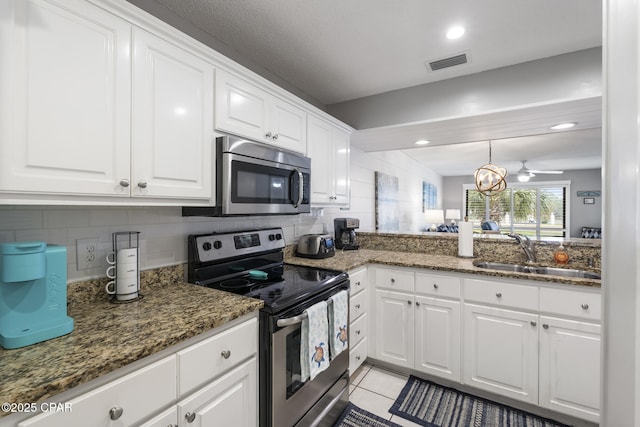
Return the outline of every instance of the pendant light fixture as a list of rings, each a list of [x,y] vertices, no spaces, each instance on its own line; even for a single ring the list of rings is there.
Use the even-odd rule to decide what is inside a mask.
[[[479,167],[474,173],[476,189],[486,196],[491,196],[505,190],[507,187],[506,179],[507,173],[507,169],[494,165],[491,160],[491,141],[489,141],[489,162]]]

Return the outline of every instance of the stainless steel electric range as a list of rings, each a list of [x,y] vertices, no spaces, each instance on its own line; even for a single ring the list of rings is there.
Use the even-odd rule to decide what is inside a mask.
[[[188,236],[188,281],[199,285],[261,299],[266,303],[260,314],[259,363],[259,407],[260,427],[319,426],[332,426],[348,402],[348,352],[343,352],[330,362],[330,367],[321,373],[312,381],[300,382],[300,355],[301,323],[306,309],[319,301],[328,299],[337,292],[349,288],[349,278],[345,272],[284,264],[284,251],[285,243],[281,227],[258,230],[194,235]]]

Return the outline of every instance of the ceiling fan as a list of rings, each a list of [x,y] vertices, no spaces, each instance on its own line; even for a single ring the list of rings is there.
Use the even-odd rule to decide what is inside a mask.
[[[530,178],[535,176],[535,174],[562,174],[564,171],[554,170],[545,170],[547,171],[539,170],[531,170],[526,167],[526,160],[521,160],[522,164],[522,168],[521,168],[516,172],[517,178],[519,182],[528,182]]]

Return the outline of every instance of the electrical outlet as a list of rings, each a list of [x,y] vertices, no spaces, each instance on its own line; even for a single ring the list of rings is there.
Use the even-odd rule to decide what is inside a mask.
[[[82,270],[100,267],[102,264],[102,260],[99,256],[98,251],[98,246],[99,238],[94,238],[78,239],[76,242],[76,252],[77,270]]]

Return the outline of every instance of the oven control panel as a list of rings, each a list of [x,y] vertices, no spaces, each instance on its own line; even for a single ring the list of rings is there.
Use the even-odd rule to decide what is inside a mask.
[[[266,229],[242,232],[224,233],[201,235],[194,237],[199,261],[204,262],[215,261],[233,257],[277,249],[281,249],[285,247],[284,235],[281,228]]]

